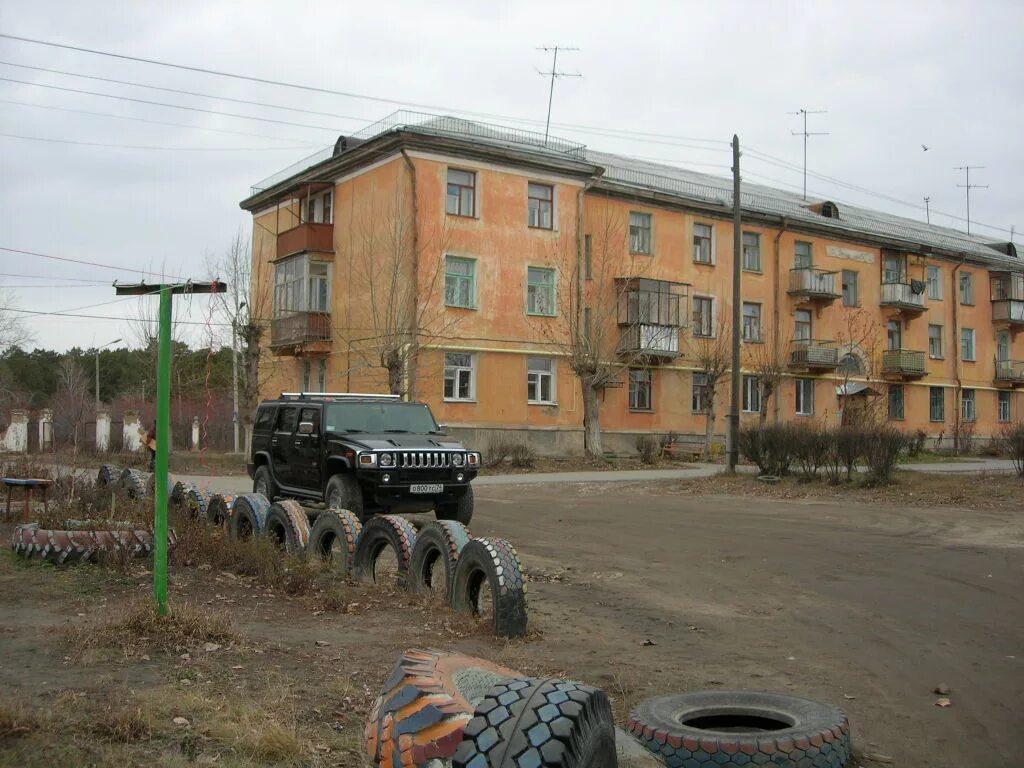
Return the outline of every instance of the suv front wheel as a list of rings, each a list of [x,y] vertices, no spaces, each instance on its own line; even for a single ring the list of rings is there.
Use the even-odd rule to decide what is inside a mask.
[[[438,520],[453,520],[468,526],[472,518],[474,509],[474,495],[472,486],[468,486],[466,491],[456,503],[438,506],[435,513]]]
[[[253,492],[261,494],[272,502],[279,493],[278,485],[274,482],[270,468],[265,464],[258,467],[254,475],[253,484]]]
[[[324,498],[328,508],[335,509],[345,509],[356,515],[361,522],[365,522],[365,518],[362,492],[358,483],[353,476],[345,474],[337,474],[331,477],[327,485]]]

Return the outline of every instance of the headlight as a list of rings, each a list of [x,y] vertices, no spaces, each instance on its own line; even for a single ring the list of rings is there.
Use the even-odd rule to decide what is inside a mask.
[[[366,453],[360,453],[358,457],[359,466],[368,467],[376,466],[377,460],[377,456],[373,453],[368,452]]]
[[[458,467],[462,467],[465,462],[465,458],[464,454],[458,453],[454,453],[451,458],[451,462],[453,466]]]
[[[390,467],[394,466],[394,455],[389,453],[384,453],[379,455],[379,466],[384,467]]]
[[[481,459],[481,454],[477,452],[470,452],[466,455],[468,466],[473,467],[479,466]]]

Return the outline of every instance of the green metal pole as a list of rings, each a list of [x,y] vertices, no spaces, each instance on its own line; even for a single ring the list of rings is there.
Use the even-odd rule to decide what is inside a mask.
[[[154,591],[159,613],[164,616],[168,613],[167,600],[168,575],[167,571],[168,545],[167,531],[168,497],[168,466],[170,427],[171,345],[172,307],[172,292],[170,287],[163,287],[160,292],[156,438],[154,540]]]

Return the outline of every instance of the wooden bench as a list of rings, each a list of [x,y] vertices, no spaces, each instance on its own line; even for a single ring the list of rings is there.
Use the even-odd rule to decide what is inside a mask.
[[[33,490],[40,489],[44,508],[44,512],[48,511],[46,493],[53,481],[49,479],[35,478],[6,478],[0,478],[7,490],[7,498],[5,516],[8,521],[12,520],[11,509],[11,502],[14,489],[21,488],[25,490],[24,513],[23,517],[26,522],[30,514]]]
[[[703,455],[704,449],[704,440],[681,439],[668,442],[662,447],[662,457],[670,457],[699,458]]]

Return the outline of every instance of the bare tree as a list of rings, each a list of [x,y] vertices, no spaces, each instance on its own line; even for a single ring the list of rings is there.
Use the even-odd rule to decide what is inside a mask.
[[[704,378],[702,397],[706,416],[706,428],[703,455],[704,460],[711,458],[711,450],[717,412],[717,397],[723,384],[728,380],[731,367],[731,329],[727,318],[730,316],[729,307],[723,302],[717,320],[713,325],[709,336],[695,336],[691,343],[693,357],[698,373],[703,374]]]
[[[787,362],[786,349],[790,344],[779,345],[775,329],[767,333],[762,343],[745,345],[745,367],[757,377],[760,393],[759,424],[765,425],[772,399],[779,391],[783,379],[787,371]]]
[[[90,378],[80,363],[69,355],[64,355],[59,364],[57,374],[57,387],[53,401],[55,422],[66,429],[71,438],[74,448],[78,448],[82,430],[88,414],[92,409],[92,402],[89,388]]]
[[[13,346],[22,346],[32,340],[32,335],[26,327],[23,316],[17,312],[18,299],[14,293],[7,289],[0,288],[0,353]]]
[[[876,317],[862,307],[844,307],[842,309],[840,327],[837,336],[839,363],[836,372],[836,379],[839,383],[845,401],[849,402],[850,385],[854,379],[862,379],[868,384],[876,380],[879,370],[882,345],[882,328]],[[865,406],[858,418],[871,422],[877,421],[880,415],[879,410],[882,399],[875,395],[865,395]],[[845,421],[848,416],[845,411],[841,418]]]

